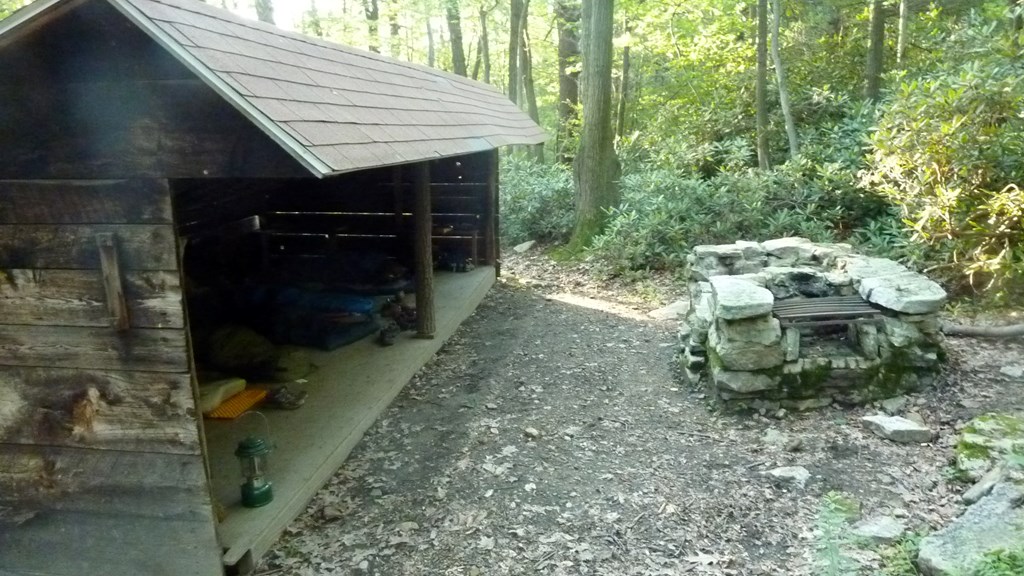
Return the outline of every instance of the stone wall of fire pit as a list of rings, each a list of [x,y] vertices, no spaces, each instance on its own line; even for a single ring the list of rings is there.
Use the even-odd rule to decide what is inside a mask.
[[[741,241],[734,244],[696,246],[688,258],[691,268],[691,307],[680,331],[684,369],[691,381],[708,383],[716,398],[727,407],[774,410],[781,408],[804,410],[837,403],[856,404],[920,388],[931,382],[943,359],[941,334],[936,314],[947,298],[943,289],[933,281],[891,260],[858,255],[846,244],[817,244],[802,238],[785,238],[758,243]],[[773,312],[777,301],[818,298],[820,305],[843,297],[870,312],[863,317],[810,323],[788,318],[786,327]]]

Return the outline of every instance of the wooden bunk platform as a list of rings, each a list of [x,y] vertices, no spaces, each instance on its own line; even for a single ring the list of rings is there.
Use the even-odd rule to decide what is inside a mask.
[[[315,493],[339,467],[371,424],[412,377],[440,348],[477,306],[495,281],[494,267],[482,267],[466,273],[440,273],[435,276],[436,334],[434,339],[417,339],[410,331],[403,334],[394,346],[379,347],[371,337],[331,352],[312,351],[312,363],[317,367],[304,384],[293,386],[310,392],[305,406],[295,411],[263,410],[269,421],[271,439],[276,448],[271,457],[269,474],[274,486],[275,500],[263,508],[244,509],[239,502],[240,473],[233,452],[242,435],[262,425],[254,417],[238,421],[207,421],[205,426],[214,500],[226,508],[226,517],[218,527],[218,535],[225,550],[224,563],[244,573],[267,551],[291,521],[300,514]]]

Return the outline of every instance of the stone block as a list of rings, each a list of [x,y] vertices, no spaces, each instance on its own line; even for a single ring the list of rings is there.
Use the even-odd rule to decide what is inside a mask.
[[[857,523],[852,527],[852,531],[855,536],[868,540],[876,544],[890,544],[900,539],[907,531],[907,527],[905,523],[893,517],[887,516],[882,516],[863,520]]]
[[[930,429],[908,419],[895,416],[875,415],[862,417],[861,422],[870,430],[878,436],[900,443],[926,443],[931,441],[933,434]]]
[[[823,297],[832,295],[833,288],[823,273],[814,269],[806,267],[787,267],[771,266],[764,269],[763,273],[768,277],[767,286],[772,292],[775,297],[779,299],[797,296],[810,297]]]
[[[941,327],[940,322],[936,314],[898,314],[899,319],[916,327],[922,333],[930,336],[941,335]]]
[[[785,329],[782,345],[783,346],[784,358],[786,362],[792,362],[798,360],[800,351],[800,333],[798,329],[790,327]]]
[[[864,278],[872,278],[903,274],[910,271],[906,267],[892,260],[858,255],[840,257],[837,261],[837,270],[845,272],[857,286]]]
[[[859,349],[866,359],[874,360],[879,358],[879,344],[877,327],[872,324],[855,324],[856,336],[856,341]]]
[[[832,287],[851,287],[853,280],[845,271],[827,271],[823,273],[826,280]]]
[[[891,344],[897,348],[904,348],[922,341],[922,335],[919,329],[913,324],[905,322],[899,318],[887,316],[883,317],[882,327],[885,334]]]
[[[770,314],[774,303],[774,297],[770,291],[749,281],[727,276],[717,276],[710,279],[714,304],[713,310],[716,317],[733,320],[756,317]]]
[[[770,368],[781,365],[784,360],[782,348],[777,337],[774,344],[767,345],[756,342],[748,342],[724,338],[719,327],[724,323],[720,320],[708,333],[708,342],[711,349],[724,368],[731,370],[758,370]],[[777,325],[778,320],[773,319]]]
[[[735,243],[733,244],[709,245],[702,245],[694,246],[691,253],[698,259],[712,258],[737,260],[744,257],[744,247]]]
[[[907,314],[927,314],[940,310],[946,300],[946,293],[937,283],[920,274],[908,271],[903,273],[862,279],[857,287],[860,295],[865,299],[888,309]]]
[[[769,346],[779,343],[782,336],[781,326],[779,320],[770,316],[762,316],[760,317],[737,320],[730,320],[718,319],[717,324],[718,335],[723,341],[732,342],[754,343]]]
[[[785,399],[780,402],[782,406],[788,409],[803,412],[823,408],[830,405],[834,402],[831,397],[814,397],[816,398],[798,399]]]
[[[778,378],[754,372],[732,371],[712,366],[712,380],[718,390],[745,394],[778,389]]]
[[[927,536],[921,540],[917,566],[925,576],[949,576],[967,574],[974,569],[986,554],[998,550],[1021,550],[1024,546],[1024,510],[1021,506],[1024,494],[1021,488],[1009,483],[1002,483],[995,486],[990,493],[968,508],[963,515],[945,527]]]

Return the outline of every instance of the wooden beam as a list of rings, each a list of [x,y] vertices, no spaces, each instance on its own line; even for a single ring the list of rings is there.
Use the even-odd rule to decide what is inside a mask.
[[[110,325],[119,332],[128,330],[130,326],[130,318],[121,273],[115,236],[111,233],[101,233],[96,236],[97,245],[100,253],[100,260],[102,280],[105,292]]]
[[[125,333],[117,333],[105,328],[90,328],[47,326],[0,325],[0,366],[37,366],[108,370],[130,370],[185,373],[189,371],[184,330],[168,329],[140,329]]]
[[[101,276],[93,270],[49,270],[9,269],[0,271],[0,317],[5,323],[44,326],[67,326],[102,327],[110,325],[106,304],[106,296]],[[132,328],[184,328],[184,315],[182,309],[182,292],[177,271],[160,272],[125,272],[124,277],[124,288]]]
[[[428,162],[421,162],[414,166],[414,188],[415,192],[414,215],[414,243],[416,278],[417,338],[433,338],[436,330],[435,323],[432,240],[432,220],[430,196],[430,166]]]
[[[96,235],[107,233],[117,233],[122,270],[177,270],[177,258],[174,233],[171,225],[0,225],[0,269],[18,268],[29,269],[100,269],[100,256],[95,246]]]
[[[88,180],[84,181],[64,180],[0,180],[0,224],[168,224],[173,222],[167,180],[140,179],[136,180]]]
[[[0,413],[0,443],[90,448],[97,450],[189,454],[200,454],[198,426],[189,374],[42,368],[0,367],[0,382],[4,383],[4,400],[18,406],[17,410]]]
[[[499,151],[495,149],[486,153],[487,186],[484,202],[484,223],[485,253],[486,263],[495,267],[496,274],[500,276],[499,201]]]

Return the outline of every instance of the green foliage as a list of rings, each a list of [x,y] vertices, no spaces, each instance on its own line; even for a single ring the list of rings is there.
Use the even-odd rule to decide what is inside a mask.
[[[569,169],[561,165],[540,165],[530,160],[510,155],[503,159],[501,167],[501,192],[500,201],[501,231],[504,241],[513,244],[533,240],[545,243],[567,241],[574,222],[574,197],[572,179]]]
[[[857,574],[857,563],[844,553],[844,549],[853,545],[853,539],[848,529],[849,507],[849,500],[837,492],[830,492],[823,497],[817,516],[815,537],[814,541],[816,572],[819,576],[848,576]]]
[[[991,42],[991,26],[951,36],[950,43],[973,48],[964,52],[971,57],[949,62],[916,79],[904,81],[893,95],[871,139],[874,148],[863,181],[900,207],[917,240],[929,244],[952,273],[967,275],[976,284],[1001,284],[1024,277],[1024,161],[1024,64]]]
[[[1024,550],[1007,551],[1005,550],[998,550],[986,554],[980,564],[970,572],[970,576],[1018,576],[1024,573]]]
[[[916,567],[916,561],[919,551],[922,534],[913,533],[903,538],[890,546],[883,548],[879,551],[882,561],[882,576],[918,576],[919,572]]]
[[[836,241],[836,231],[849,216],[835,201],[834,190],[826,189],[820,180],[804,176],[796,167],[765,172],[749,169],[739,172],[724,171],[708,180],[666,169],[647,170],[626,175],[622,180],[623,204],[613,211],[605,231],[591,245],[591,254],[604,263],[613,275],[635,270],[655,270],[681,268],[691,247],[700,244],[731,243],[738,239],[758,240],[797,235],[820,241]]]

